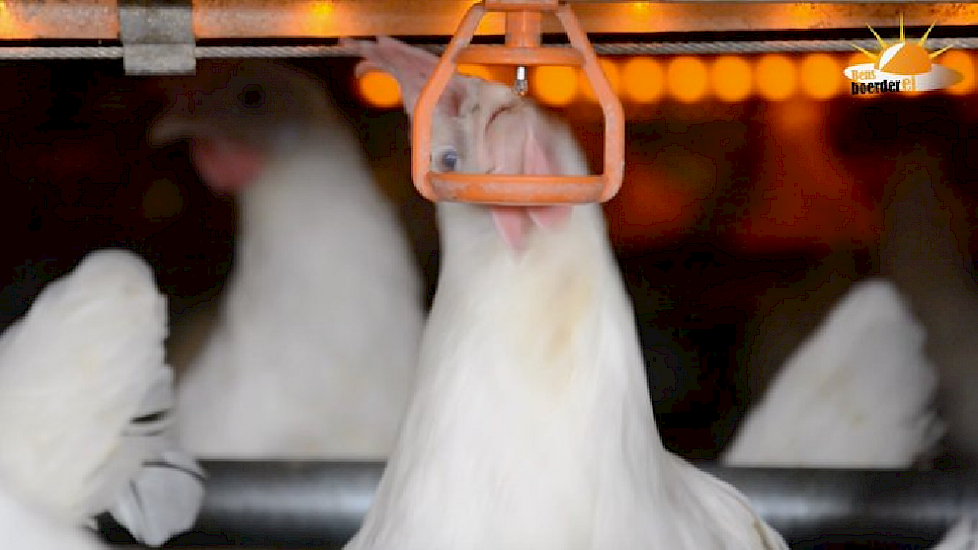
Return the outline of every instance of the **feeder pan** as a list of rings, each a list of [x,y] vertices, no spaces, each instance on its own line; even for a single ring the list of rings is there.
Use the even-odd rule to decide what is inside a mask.
[[[528,0],[517,3],[500,0],[486,0],[470,7],[420,95],[415,110],[412,140],[412,174],[415,187],[427,200],[509,205],[575,204],[609,201],[618,192],[622,181],[624,165],[624,117],[621,104],[600,67],[596,54],[568,4],[554,0]],[[603,173],[595,176],[544,176],[437,173],[430,170],[431,125],[434,108],[456,69],[458,63],[466,63],[519,66],[558,65],[582,67],[603,111],[605,136]],[[489,12],[506,13],[506,45],[469,45],[482,18]],[[544,12],[556,15],[569,39],[571,47],[541,47],[541,18]]]

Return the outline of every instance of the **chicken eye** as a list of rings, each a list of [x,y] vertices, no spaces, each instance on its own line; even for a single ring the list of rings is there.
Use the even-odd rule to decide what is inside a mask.
[[[243,105],[250,108],[255,108],[260,106],[264,103],[265,93],[261,86],[253,84],[247,86],[239,93],[238,98],[239,102]]]
[[[437,163],[441,171],[446,172],[453,172],[457,169],[458,159],[458,155],[456,151],[451,148],[440,153],[437,158]]]

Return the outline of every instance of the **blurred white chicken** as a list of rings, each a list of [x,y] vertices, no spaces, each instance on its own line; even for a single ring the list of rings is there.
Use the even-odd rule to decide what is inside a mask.
[[[942,429],[932,406],[938,377],[924,350],[926,334],[893,284],[883,279],[867,279],[854,284],[816,330],[802,343],[777,374],[760,401],[744,418],[733,441],[721,457],[725,463],[737,466],[874,468],[909,468],[917,457],[929,450],[941,435]]]
[[[930,549],[932,550],[974,550],[978,544],[978,517],[971,516],[962,518],[952,527],[941,541]]]
[[[926,331],[894,284],[884,279],[867,279],[854,284],[821,324],[783,365],[761,400],[744,418],[733,441],[721,456],[724,463],[732,466],[907,469],[932,448],[944,433],[944,426],[933,406],[939,380],[935,366],[926,353]],[[934,550],[966,550],[978,541],[975,519],[966,517],[953,527]]]
[[[490,207],[441,202],[437,206],[444,254],[438,288],[423,338],[417,386],[398,442],[361,530],[346,547],[351,550],[400,548],[404,550],[491,549],[623,549],[786,548],[783,540],[758,517],[741,493],[664,450],[656,430],[633,315],[598,206]],[[433,127],[432,166],[439,171],[585,175],[586,163],[568,128],[504,85],[456,76],[442,97]],[[400,83],[405,107],[409,112],[438,58],[383,36],[376,42],[346,42],[368,60],[364,66],[388,70]]]
[[[892,282],[881,279],[866,279],[855,284],[783,366],[759,403],[745,416],[731,445],[725,450],[721,461],[732,466],[815,468],[908,469],[943,436],[943,424],[932,407],[938,381],[935,367],[925,353],[926,332]],[[978,542],[978,519],[964,516],[932,550],[972,550]]]
[[[4,488],[0,486],[0,548],[22,550],[109,550],[90,533],[86,533],[81,527],[60,523],[47,516],[35,506],[26,505],[14,497]]]
[[[274,63],[254,62],[200,64],[198,78],[187,83],[194,92],[175,104],[154,123],[150,139],[158,144],[182,138],[191,139],[193,160],[202,180],[216,190],[239,190],[239,226],[235,264],[215,327],[181,381],[178,395],[181,442],[200,456],[250,458],[385,458],[392,449],[412,386],[424,314],[420,275],[391,204],[385,200],[367,166],[362,146],[318,82],[310,76]]]
[[[0,462],[0,474],[15,498],[40,508],[55,521],[68,525],[83,525],[106,510],[141,542],[156,546],[192,526],[203,498],[202,473],[192,459],[178,450],[171,430],[172,372],[164,360],[164,343],[167,333],[165,297],[158,292],[151,269],[135,254],[121,250],[100,250],[87,255],[70,274],[46,286],[24,317],[7,329],[0,338]]]

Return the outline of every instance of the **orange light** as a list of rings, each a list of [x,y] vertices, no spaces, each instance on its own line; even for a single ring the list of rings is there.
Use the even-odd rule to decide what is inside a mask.
[[[6,0],[0,0],[0,37],[5,38],[11,38],[24,37],[25,30],[21,28],[21,26],[11,12],[7,4]]]
[[[315,1],[310,4],[309,9],[310,15],[321,17],[327,17],[333,14],[334,8],[331,2],[323,1]]]
[[[816,9],[816,6],[809,3],[799,3],[791,5],[788,9],[788,16],[794,28],[805,28],[810,26],[821,18],[821,10]]]
[[[660,63],[649,57],[633,57],[622,65],[621,72],[621,81],[623,89],[623,95],[638,103],[650,103],[658,100],[662,94],[664,86],[664,72]]]
[[[710,73],[712,87],[714,95],[723,101],[732,102],[741,101],[750,94],[752,85],[750,64],[740,56],[726,55],[718,58],[713,62]]]
[[[359,92],[365,101],[372,106],[384,108],[391,108],[399,105],[401,97],[399,87],[397,82],[392,76],[385,72],[375,71],[370,71],[365,74],[359,79],[358,84]]]
[[[759,94],[766,99],[774,101],[784,100],[793,94],[797,86],[797,78],[795,65],[787,56],[779,54],[769,54],[761,57],[755,68],[756,81]]]
[[[669,64],[666,71],[667,77],[666,82],[668,90],[673,97],[681,102],[690,103],[702,99],[707,90],[708,82],[708,72],[706,66],[698,57],[688,56],[680,56],[673,59]]]
[[[599,64],[609,82],[613,92],[617,95],[620,89],[620,72],[617,63],[610,59],[604,58],[600,58]],[[579,70],[578,73],[578,89],[581,90],[583,96],[589,100],[596,101],[596,97],[584,72]]]
[[[650,15],[652,8],[651,2],[632,2],[630,4],[631,8],[635,15]]]
[[[468,64],[459,64],[457,67],[457,72],[462,75],[470,76],[486,80],[493,80],[492,75],[492,71],[486,65]]]
[[[824,99],[834,96],[840,91],[843,75],[843,69],[832,55],[822,53],[808,54],[801,63],[799,69],[802,89],[810,97],[817,99]]]
[[[562,106],[572,102],[577,93],[577,78],[576,71],[573,67],[563,66],[539,66],[530,75],[530,89],[541,102],[555,106]]]
[[[336,22],[334,17],[335,7],[332,2],[317,0],[306,4],[305,8],[294,11],[295,17],[294,24],[297,29],[304,33],[310,33],[331,32],[335,27]]]
[[[947,89],[948,92],[954,94],[965,94],[975,90],[975,70],[972,55],[968,52],[957,50],[951,50],[939,56],[933,61],[941,65],[955,70],[962,74],[963,80]]]

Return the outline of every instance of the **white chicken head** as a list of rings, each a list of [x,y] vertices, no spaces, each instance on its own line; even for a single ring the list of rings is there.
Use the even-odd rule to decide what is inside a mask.
[[[565,175],[579,166],[579,152],[569,133],[531,101],[520,96],[509,86],[455,74],[448,83],[436,106],[432,121],[431,166],[434,171],[480,174]],[[372,70],[382,70],[391,74],[399,83],[404,109],[411,116],[420,93],[439,61],[437,55],[381,35],[376,42],[343,40],[342,44],[355,50],[365,59],[357,67],[357,75]],[[512,250],[522,251],[529,231],[534,228],[553,229],[563,225],[571,213],[571,205],[558,205],[529,207],[492,205],[488,207],[497,230]],[[460,210],[483,209],[458,204]]]
[[[181,139],[190,139],[192,159],[203,180],[215,190],[228,191],[239,189],[256,177],[264,166],[268,156],[293,148],[336,118],[335,110],[317,79],[296,69],[263,60],[200,62],[196,76],[172,78],[163,81],[172,105],[150,125],[149,142],[155,146],[162,146]]]

